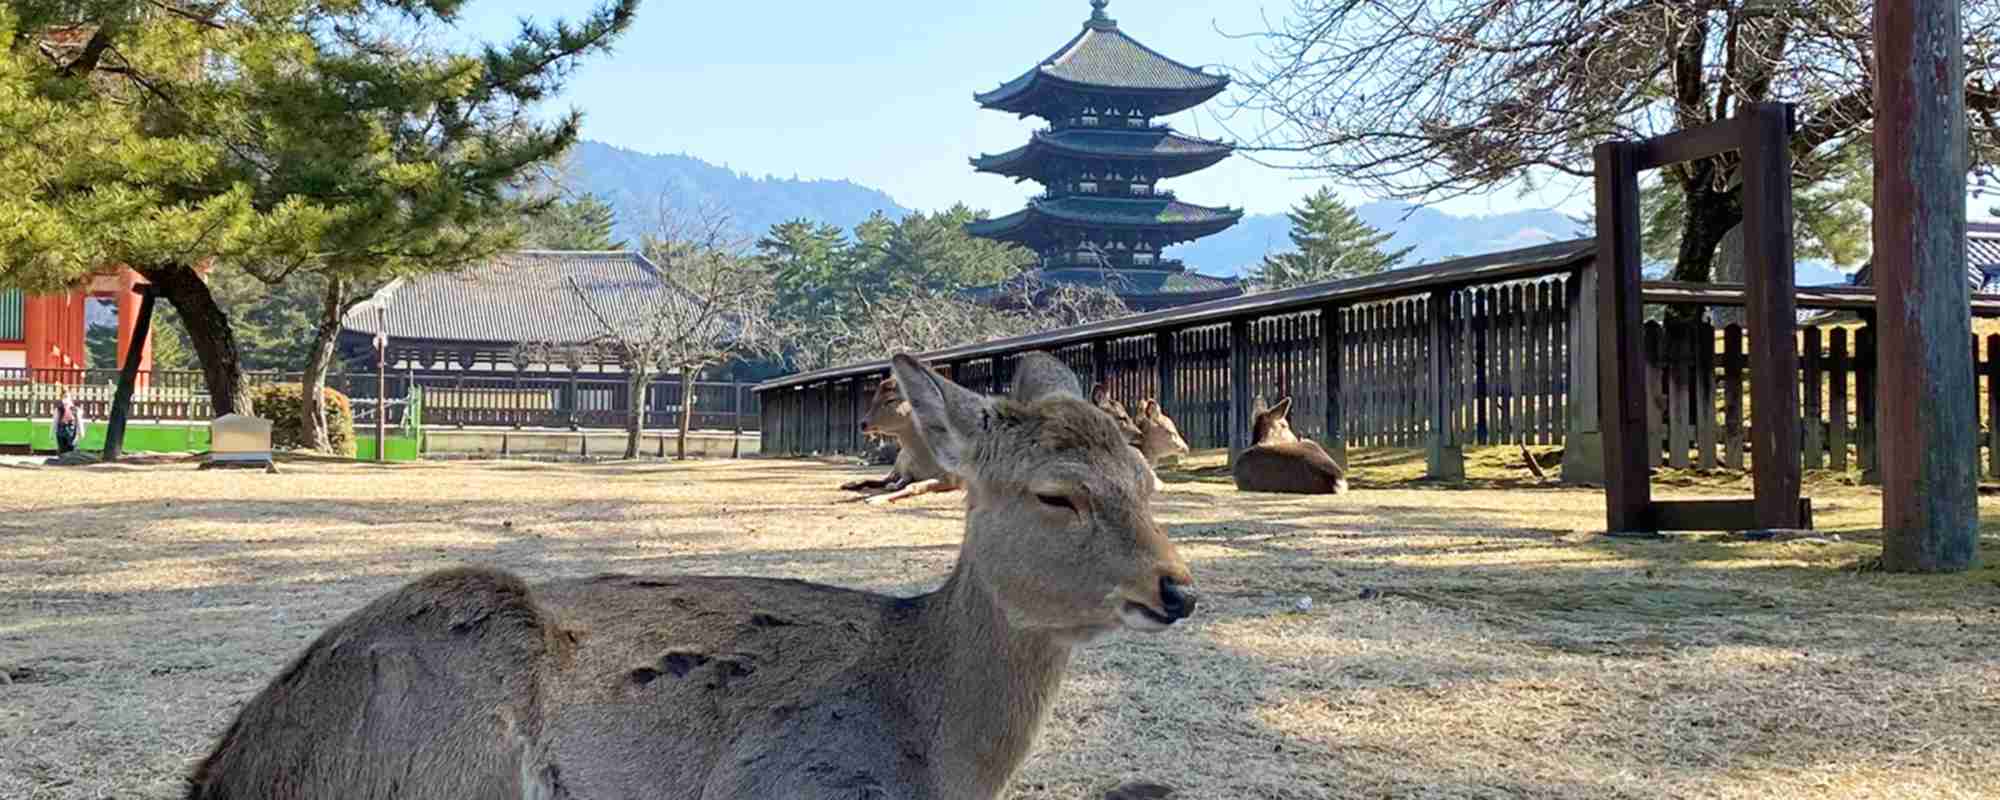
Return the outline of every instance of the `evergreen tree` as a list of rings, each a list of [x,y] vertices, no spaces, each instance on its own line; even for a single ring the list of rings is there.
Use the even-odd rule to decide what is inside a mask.
[[[1307,284],[1373,274],[1393,269],[1408,255],[1411,247],[1385,253],[1380,247],[1392,237],[1364,223],[1326,187],[1306,198],[1287,215],[1293,225],[1290,235],[1295,251],[1269,255],[1250,275],[1252,281],[1269,289],[1280,289]]]
[[[573,200],[555,202],[527,217],[522,246],[531,249],[589,251],[622,250],[627,244],[614,238],[616,215],[612,207],[593,194],[585,193]]]
[[[203,272],[215,264],[237,265],[275,286],[317,275],[326,281],[308,373],[323,376],[340,315],[364,287],[396,274],[461,266],[515,243],[524,203],[505,192],[530,168],[555,157],[575,140],[579,121],[574,113],[548,124],[531,117],[533,105],[555,91],[578,57],[602,49],[629,25],[638,0],[610,0],[580,24],[523,25],[516,42],[464,54],[424,43],[422,29],[455,23],[461,3],[384,0],[270,0],[250,4],[162,0],[104,0],[88,4],[18,0],[0,6],[0,213],[0,284],[48,291],[73,284],[104,264],[128,264],[154,284],[177,312],[200,359],[217,414],[248,410],[242,344]],[[309,385],[304,398],[317,406],[318,385]]]

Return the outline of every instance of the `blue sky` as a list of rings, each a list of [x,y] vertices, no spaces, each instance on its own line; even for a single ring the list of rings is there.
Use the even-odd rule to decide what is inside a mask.
[[[1090,13],[1087,0],[1021,0],[948,3],[908,0],[745,2],[645,0],[635,26],[610,56],[597,58],[578,70],[551,112],[575,106],[584,112],[586,137],[644,152],[683,153],[754,175],[845,178],[887,191],[905,206],[929,210],[961,201],[1002,214],[1018,207],[1035,188],[971,171],[967,157],[1016,148],[1039,123],[979,108],[971,96],[1015,77],[1073,36]],[[1265,30],[1262,16],[1287,14],[1291,3],[1114,0],[1108,11],[1131,36],[1192,66],[1245,68],[1256,59],[1255,41],[1223,35]],[[1167,182],[1184,200],[1266,213],[1282,211],[1321,183],[1301,173],[1261,166],[1240,155],[1201,173]],[[586,0],[491,0],[471,3],[462,26],[464,35],[490,40],[509,36],[518,18],[578,17],[593,5]],[[1440,210],[1469,215],[1551,205],[1578,214],[1589,206],[1589,191],[1563,184],[1524,199],[1512,192],[1439,204]],[[1184,133],[1228,138],[1216,115],[1224,110],[1223,98],[1169,120]],[[1336,185],[1352,204],[1372,198]]]

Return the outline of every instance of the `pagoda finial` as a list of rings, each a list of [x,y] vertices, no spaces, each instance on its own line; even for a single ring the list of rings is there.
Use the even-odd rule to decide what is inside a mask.
[[[1116,22],[1105,13],[1110,0],[1089,0],[1093,10],[1089,23],[1095,27],[1115,27]]]

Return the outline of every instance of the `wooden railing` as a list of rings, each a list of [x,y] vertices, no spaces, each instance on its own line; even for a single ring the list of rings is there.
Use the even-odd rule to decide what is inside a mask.
[[[470,427],[623,428],[627,422],[632,394],[625,380],[616,376],[529,377],[504,373],[402,373],[387,375],[387,396],[394,401],[405,397],[412,385],[424,388],[425,424]],[[47,418],[65,390],[76,400],[89,419],[107,418],[119,375],[115,370],[0,369],[0,418]],[[135,420],[206,421],[215,415],[201,372],[156,370],[140,373],[131,414]],[[756,397],[745,384],[697,381],[693,427],[708,430],[756,430],[760,421]],[[650,429],[676,428],[680,419],[681,384],[678,376],[653,380],[644,395],[644,425]],[[349,372],[328,376],[328,386],[352,398],[358,416],[370,419],[378,382],[376,374]],[[299,373],[253,372],[247,376],[251,384],[298,383]]]
[[[1070,365],[1086,383],[1103,382],[1123,401],[1157,396],[1195,449],[1248,446],[1248,412],[1255,396],[1293,398],[1293,428],[1339,451],[1349,446],[1430,448],[1434,467],[1449,474],[1457,450],[1468,445],[1565,445],[1573,433],[1597,431],[1595,402],[1575,403],[1572,387],[1595,385],[1573,353],[1596,354],[1593,243],[1583,240],[1447,262],[1372,276],[1189,306],[1046,333],[920,354],[927,362],[963,384],[994,393],[1005,391],[1015,356],[1034,349],[1052,353]],[[1738,328],[1736,357],[1729,356],[1729,329],[1664,329],[1654,324],[1648,362],[1660,463],[1740,466],[1749,417],[1744,339]],[[778,454],[859,453],[861,406],[888,366],[878,361],[784,377],[755,387],[764,402],[764,452]],[[1846,324],[1802,327],[1798,345],[1822,354],[1802,359],[1799,380],[1872,381],[1872,356],[1824,350],[1833,341],[1850,347],[1867,333],[1848,332],[1874,304],[1866,287],[1812,287],[1798,290],[1799,307],[1846,313]],[[1805,466],[1870,461],[1872,412],[1865,390],[1808,392],[1793,422],[1811,420]],[[1733,307],[1742,305],[1741,286],[1647,283],[1644,297],[1651,306]],[[2000,296],[1975,296],[1975,314],[2000,317]],[[1994,391],[1983,404],[1989,448],[2000,444],[1993,439]],[[1989,348],[1980,373],[2000,380]],[[1848,408],[1840,426],[1826,420],[1837,408]],[[1706,396],[1712,412],[1704,417],[1697,398]],[[1712,341],[1705,362],[1696,341]],[[2000,469],[1999,446],[1987,463]]]

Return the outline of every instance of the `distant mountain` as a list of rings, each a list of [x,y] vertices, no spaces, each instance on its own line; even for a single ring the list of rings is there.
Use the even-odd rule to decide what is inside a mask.
[[[618,211],[617,236],[633,242],[655,227],[663,198],[675,208],[692,208],[711,203],[726,210],[745,235],[758,236],[774,224],[804,218],[849,230],[878,210],[897,220],[911,212],[884,192],[844,180],[812,180],[754,177],[689,156],[645,154],[586,139],[571,150],[570,176],[573,189],[594,193]]]
[[[1461,216],[1395,202],[1373,202],[1356,208],[1356,215],[1373,227],[1393,234],[1387,248],[1413,247],[1404,264],[1413,265],[1588,236],[1579,224],[1561,212],[1542,209],[1483,216]],[[1183,259],[1192,267],[1212,274],[1242,275],[1269,253],[1291,250],[1289,221],[1283,214],[1249,215],[1231,229],[1199,241],[1170,250],[1169,255]]]

